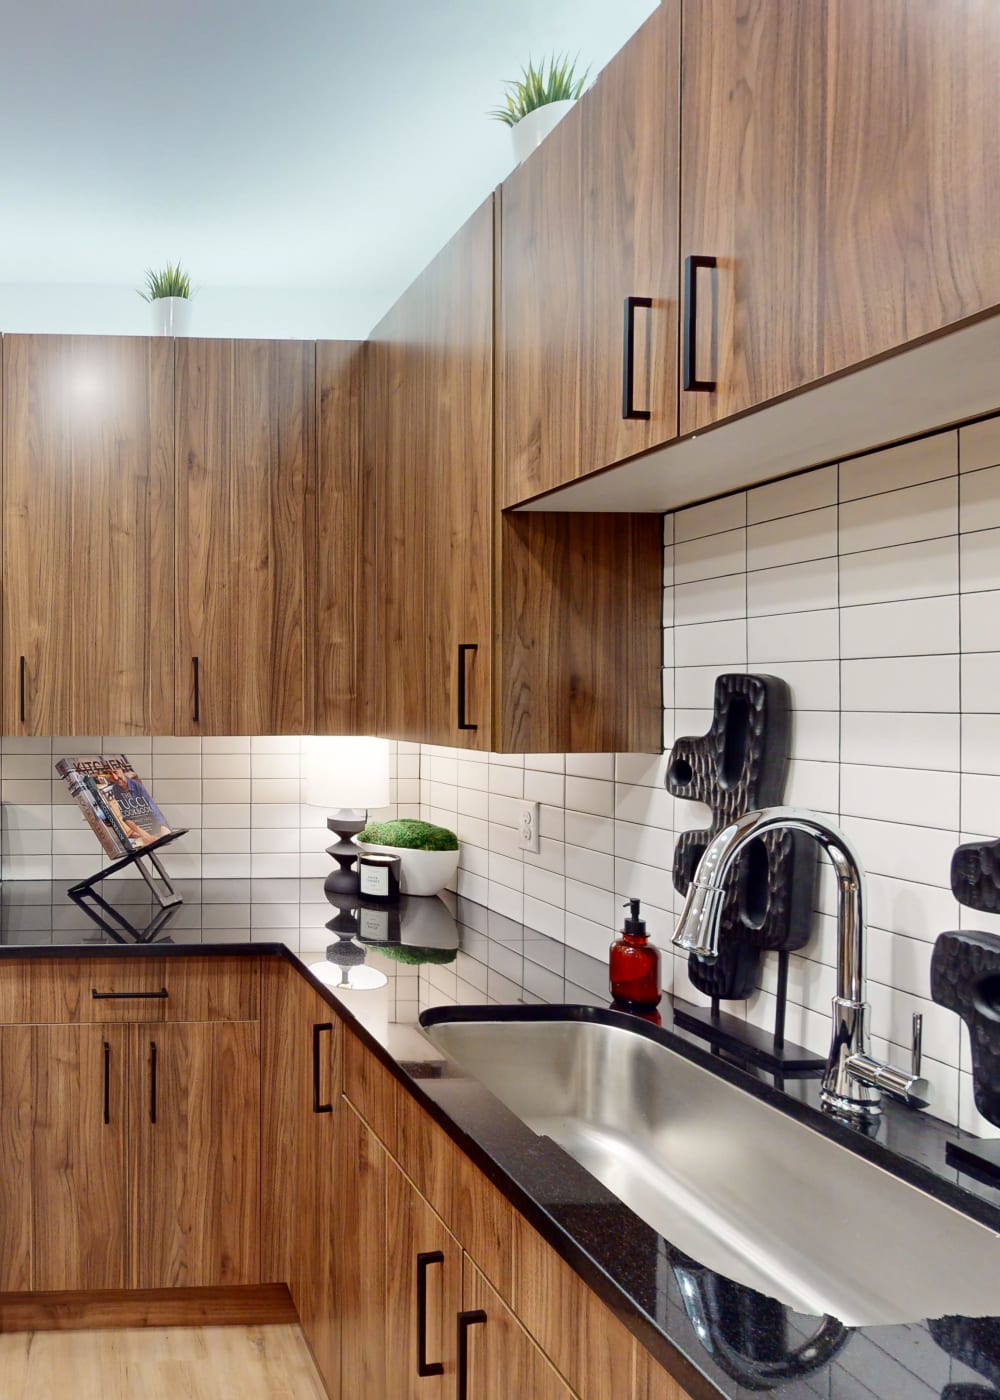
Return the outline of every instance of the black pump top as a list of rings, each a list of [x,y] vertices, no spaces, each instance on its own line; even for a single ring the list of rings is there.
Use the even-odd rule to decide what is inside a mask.
[[[640,906],[640,899],[630,898],[627,903],[630,908],[630,916],[624,922],[624,933],[632,937],[647,937],[645,921],[641,919],[639,914]]]

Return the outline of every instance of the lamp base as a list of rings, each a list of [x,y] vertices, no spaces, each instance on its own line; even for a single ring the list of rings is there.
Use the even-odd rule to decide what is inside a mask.
[[[327,827],[341,839],[327,848],[327,853],[337,864],[337,868],[330,871],[324,883],[324,889],[327,894],[355,894],[360,890],[359,873],[356,863],[361,852],[351,838],[361,832],[366,824],[366,819],[332,816],[327,819]]]

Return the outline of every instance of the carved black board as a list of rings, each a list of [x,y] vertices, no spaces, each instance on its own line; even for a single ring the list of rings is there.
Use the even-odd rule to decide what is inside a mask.
[[[961,844],[954,852],[951,864],[951,886],[956,899],[965,906],[983,912],[1000,913],[1000,839],[988,842]]]
[[[685,895],[705,847],[725,825],[750,810],[781,804],[786,773],[790,716],[790,690],[782,679],[766,675],[724,674],[716,678],[713,723],[705,736],[678,738],[672,750],[665,784],[673,796],[706,803],[713,813],[709,829],[682,832],[675,845],[673,875],[675,889]],[[782,831],[767,833],[747,849],[730,878],[730,889],[722,915],[718,960],[713,965],[691,955],[688,969],[693,984],[703,993],[725,999],[746,999],[757,986],[762,952],[800,949],[809,940],[816,868],[815,843],[802,833]]]
[[[979,1113],[995,1126],[1000,1126],[1000,936],[983,932],[943,932],[936,941],[931,961],[931,996],[935,1002],[957,1013],[967,1025],[970,1033],[974,1098]]]
[[[1000,1385],[1000,1348],[997,1341],[996,1318],[944,1317],[928,1321],[928,1328],[935,1342],[948,1354],[980,1374],[994,1386]],[[971,1384],[968,1390],[974,1394],[979,1388]],[[984,1393],[994,1397],[997,1392],[993,1390]],[[956,1386],[956,1393],[961,1394],[961,1390]]]

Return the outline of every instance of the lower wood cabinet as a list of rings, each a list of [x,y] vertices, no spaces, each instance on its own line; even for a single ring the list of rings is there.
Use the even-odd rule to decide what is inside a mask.
[[[77,995],[84,981],[104,986],[102,965],[80,959],[67,962],[64,986],[54,962],[0,962],[0,988],[28,987],[38,971],[37,997],[22,1002],[22,1016],[46,1011],[59,1019],[47,1023],[0,1027],[0,1291],[89,1290],[251,1284],[260,1282],[260,1051],[258,1022],[222,1020],[120,1023],[85,1020],[101,1000]],[[196,968],[171,967],[170,985],[184,985],[209,1016],[221,1004],[209,984],[227,981],[223,961],[204,958]],[[133,1021],[150,992],[132,990],[107,1003],[117,1016],[131,1002]],[[142,963],[119,960],[112,977],[143,982]],[[237,1003],[254,983],[244,959],[233,990]],[[166,1002],[157,991],[151,1014],[161,1015]],[[9,1014],[13,999],[2,994],[0,1002]]]
[[[458,1318],[459,1374],[465,1376],[466,1394],[473,1400],[508,1400],[512,1396],[530,1396],[534,1400],[573,1400],[574,1394],[513,1313],[466,1255],[463,1264],[463,1308]]]

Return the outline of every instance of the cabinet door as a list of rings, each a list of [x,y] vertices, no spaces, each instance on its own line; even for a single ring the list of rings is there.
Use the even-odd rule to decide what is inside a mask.
[[[466,1371],[468,1400],[507,1400],[513,1396],[531,1397],[535,1400],[573,1400],[573,1392],[524,1329],[516,1317],[482,1275],[466,1254],[463,1263],[463,1310],[458,1323],[459,1338],[464,1331],[464,1363]],[[462,1344],[460,1340],[457,1366],[463,1367]],[[631,1378],[625,1375],[622,1379],[623,1388]]]
[[[305,623],[306,521],[315,472],[315,346],[309,342],[182,340],[175,341],[177,501],[177,679],[176,732],[207,735],[301,733],[307,728],[308,673]]]
[[[260,1279],[259,1165],[260,1137],[260,1079],[259,1026],[252,1022],[215,1022],[130,1027],[130,1093],[129,1177],[132,1251],[131,1287],[148,1288],[258,1283]]]
[[[456,1316],[462,1305],[462,1251],[459,1243],[395,1163],[388,1159],[386,1222],[386,1330],[392,1346],[387,1347],[387,1394],[402,1400],[451,1400],[455,1390]]]
[[[687,433],[819,378],[822,373],[822,267],[825,4],[783,4],[777,0],[685,0],[683,28],[681,203],[681,257],[714,256],[719,266],[694,273],[698,307],[690,359],[696,379],[717,384],[715,391],[681,391],[680,429]],[[693,314],[689,298],[681,314]]]
[[[173,705],[173,362],[169,339],[16,335],[3,337],[3,732],[9,734],[146,734],[170,731]]]
[[[380,729],[397,738],[487,750],[490,745],[492,454],[493,198],[482,206],[406,292],[372,334],[368,406],[376,468],[378,625],[385,682]]]
[[[1000,10],[993,0],[881,0],[832,0],[825,7],[828,26],[825,91],[827,122],[823,216],[824,259],[824,373],[833,373],[1000,305],[1000,128],[994,116],[1000,75]]]
[[[32,1228],[32,1125],[35,1091],[32,1069],[32,1029],[28,1026],[5,1026],[0,1029],[0,1292],[29,1290],[31,1286],[32,1262],[31,1232]]]
[[[335,1145],[341,1119],[341,1022],[307,981],[286,963],[276,963],[265,970],[262,1039],[262,1219],[268,1223],[262,1242],[262,1281],[288,1283],[304,1334],[331,1397],[340,1394],[340,1322],[334,1283],[334,1257],[343,1224],[344,1195],[337,1193]]]
[[[341,1331],[341,1394],[348,1399],[391,1395],[386,1383],[387,1349],[398,1344],[386,1331],[386,1194],[387,1156],[381,1144],[344,1099],[335,1152],[338,1209],[335,1245],[335,1280]]]
[[[544,143],[503,185],[498,319],[501,384],[501,505],[508,506],[671,439],[677,434],[677,316],[678,124],[680,0],[665,0]],[[624,417],[625,359],[632,361],[632,405],[643,417]],[[635,307],[630,345],[624,308],[629,297],[650,298],[652,306]]]
[[[31,1149],[33,1270],[32,1287],[36,1290],[83,1290],[126,1287],[126,1074],[127,1032],[123,1027],[92,1025],[34,1026],[32,1036],[34,1110]]]

